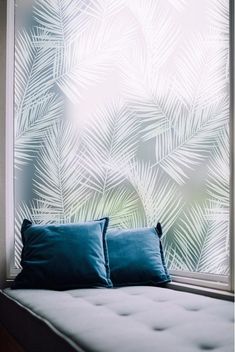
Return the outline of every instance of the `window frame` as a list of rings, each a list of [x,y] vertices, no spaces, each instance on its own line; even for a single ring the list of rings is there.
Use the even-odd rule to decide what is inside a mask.
[[[234,201],[235,197],[235,189],[234,185],[235,181],[235,176],[234,169],[235,165],[234,161],[235,153],[235,142],[234,138],[235,134],[234,111],[234,103],[235,99],[234,94],[234,73],[235,75],[234,66],[234,24],[235,12],[234,1],[230,0],[229,3],[229,54],[230,76],[230,190],[231,194],[230,199],[230,248],[229,267],[230,269],[228,286],[228,291],[234,293],[234,286],[235,264],[234,260],[235,244],[234,240],[235,232],[235,223],[234,219],[235,215]]]
[[[14,217],[14,134],[14,63],[14,46],[15,42],[14,27],[14,9],[15,1],[7,0],[7,19],[6,42],[6,108],[5,139],[6,143],[5,150],[5,178],[6,176],[5,182],[6,188],[5,192],[6,214],[5,222],[6,252],[6,271],[7,269],[6,278],[9,279],[13,279],[18,271],[15,267],[14,258],[15,258]]]
[[[14,68],[15,20],[14,16],[15,0],[7,0],[7,24],[6,47],[6,128],[5,133],[6,137],[5,160],[6,169],[5,174],[5,182],[6,188],[5,193],[6,215],[5,219],[6,257],[6,280],[13,280],[20,270],[15,267],[15,245],[14,220],[15,216],[14,201],[14,110]],[[234,184],[234,160],[235,150],[234,137],[235,133],[234,126],[234,4],[233,0],[229,0],[229,39],[230,61],[230,195],[230,262],[230,272],[228,277],[219,275],[169,270],[174,282],[184,285],[187,284],[230,292],[234,292],[234,214],[234,199],[235,195]]]

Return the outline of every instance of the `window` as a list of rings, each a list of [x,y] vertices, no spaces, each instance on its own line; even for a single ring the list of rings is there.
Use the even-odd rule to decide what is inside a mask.
[[[112,226],[130,227],[153,226],[159,221],[163,224],[164,235],[163,239],[167,263],[173,274],[177,276],[216,282],[218,287],[228,284],[230,243],[229,245],[231,202],[231,146],[230,91],[229,0],[171,0],[165,1],[157,0],[68,0],[15,0],[14,106],[13,129],[12,143],[13,147],[8,170],[12,168],[11,161],[14,157],[14,173],[12,221],[14,228],[10,229],[15,239],[15,268],[20,268],[20,227],[23,217],[40,223],[81,221],[106,215],[110,217]]]

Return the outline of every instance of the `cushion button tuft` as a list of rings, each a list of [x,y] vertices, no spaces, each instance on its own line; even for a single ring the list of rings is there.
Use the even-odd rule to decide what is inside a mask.
[[[162,332],[163,331],[167,329],[164,327],[153,327],[153,330],[156,331]]]
[[[195,307],[185,307],[186,310],[196,312],[200,310],[199,308]]]
[[[217,347],[207,344],[201,344],[199,347],[203,350],[213,350]]]

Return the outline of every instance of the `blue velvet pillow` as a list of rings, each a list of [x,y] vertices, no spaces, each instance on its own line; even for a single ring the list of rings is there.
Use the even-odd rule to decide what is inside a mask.
[[[158,285],[167,283],[171,280],[166,267],[160,238],[162,234],[161,226],[159,222],[156,228],[122,229],[112,229],[107,231],[107,241],[109,257],[109,263],[112,282],[114,286],[137,285]]]
[[[12,286],[13,289],[28,288],[37,288],[61,290],[85,287],[112,287],[109,272],[107,246],[105,237],[108,224],[108,217],[102,219],[83,223],[36,225],[27,220],[23,221],[21,232],[22,236],[23,247],[21,259],[22,270],[15,279]]]

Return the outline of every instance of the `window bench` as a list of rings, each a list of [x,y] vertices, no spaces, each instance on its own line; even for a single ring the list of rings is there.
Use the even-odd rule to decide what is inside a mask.
[[[0,292],[0,322],[19,343],[25,351],[32,352],[134,352],[151,352],[155,351],[166,352],[193,352],[207,350],[214,350],[220,352],[233,352],[233,333],[234,317],[233,302],[226,301],[186,292],[182,292],[166,288],[143,286],[134,286],[112,289],[82,289],[63,291],[37,290],[17,290],[5,289]]]

